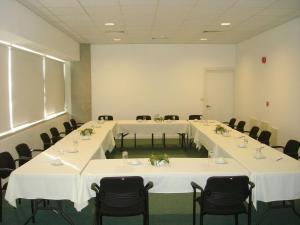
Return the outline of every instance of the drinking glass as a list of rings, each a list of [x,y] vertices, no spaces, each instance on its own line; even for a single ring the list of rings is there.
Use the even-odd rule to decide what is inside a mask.
[[[128,152],[127,151],[123,151],[122,154],[122,158],[124,163],[127,163],[128,157]]]

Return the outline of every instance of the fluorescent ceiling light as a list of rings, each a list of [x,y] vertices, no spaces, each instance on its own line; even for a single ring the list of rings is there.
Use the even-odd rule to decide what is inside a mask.
[[[209,39],[205,38],[200,38],[200,41],[207,41]]]
[[[108,26],[114,26],[116,24],[112,22],[108,22],[103,25]]]
[[[230,26],[232,24],[229,22],[225,22],[221,23],[221,26]]]
[[[121,38],[115,38],[112,40],[117,41],[121,41]]]

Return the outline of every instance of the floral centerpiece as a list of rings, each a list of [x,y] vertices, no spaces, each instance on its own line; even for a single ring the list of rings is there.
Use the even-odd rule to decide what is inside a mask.
[[[217,125],[215,129],[215,132],[218,134],[222,134],[222,135],[227,132],[227,128],[226,130],[223,126],[220,125]]]
[[[91,136],[94,132],[95,131],[91,128],[86,128],[82,130],[80,130],[80,135],[83,136]]]
[[[169,162],[169,158],[167,154],[165,152],[164,154],[154,155],[156,154],[151,154],[149,158],[149,160],[151,164],[151,165],[156,166],[160,166],[164,165],[169,164],[170,160]]]

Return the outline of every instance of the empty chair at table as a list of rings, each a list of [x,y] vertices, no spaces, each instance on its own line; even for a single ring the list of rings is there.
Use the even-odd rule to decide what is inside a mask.
[[[202,115],[198,114],[192,114],[194,115],[189,115],[189,120],[201,120]]]
[[[264,144],[269,145],[270,143],[271,132],[269,131],[263,130],[260,134],[257,139],[258,141]]]
[[[151,120],[151,116],[149,115],[138,115],[137,117],[136,115],[136,120]],[[154,145],[154,135],[152,132],[151,144],[152,142],[152,149]],[[136,149],[136,132],[134,135],[134,143]]]
[[[236,130],[243,133],[244,132],[244,128],[246,123],[245,121],[239,121],[236,127],[235,128]]]
[[[0,222],[2,222],[2,213],[3,215],[2,208],[3,208],[2,204],[3,192],[7,189],[8,183],[9,182],[2,184],[2,179],[7,179],[10,175],[16,168],[16,166],[15,162],[20,160],[18,159],[14,160],[9,152],[1,152],[0,155],[0,192],[1,190],[0,201]],[[31,200],[31,210],[33,214],[33,200]],[[34,221],[34,216],[32,219],[33,223]]]
[[[113,120],[113,116],[111,115],[100,115],[99,117],[98,115],[98,120],[102,120],[111,121]]]
[[[134,176],[130,177],[105,177],[100,180],[100,185],[93,183],[90,188],[96,192],[95,205],[95,217],[97,225],[102,225],[102,216],[114,216],[123,217],[130,216],[143,215],[143,225],[149,225],[149,208],[148,193],[149,189],[153,187],[153,182],[148,182],[144,187],[144,182],[142,177]]]
[[[177,115],[165,115],[164,118],[164,120],[179,120],[179,116]],[[178,133],[179,137],[179,144],[181,140],[181,147],[183,147],[185,142],[185,133]],[[165,141],[165,133],[163,133],[163,143],[164,147],[166,146]]]
[[[298,150],[299,152],[300,142],[292,139],[288,141],[285,146],[271,146],[274,148],[279,148],[283,149],[283,153],[290,156],[290,157],[294,158],[298,160],[299,159]]]
[[[258,136],[257,136],[259,129],[259,127],[255,126],[253,126],[250,131],[244,131],[244,133],[249,133],[249,136],[255,139],[257,139]]]
[[[78,128],[82,125],[84,124],[82,123],[77,122],[75,119],[70,119],[70,122],[73,130],[76,130]]]
[[[41,133],[40,136],[43,143],[43,146],[44,150],[45,150],[52,146],[53,143],[52,142],[48,134],[46,133]]]
[[[63,138],[63,136],[61,136],[62,134],[65,135],[65,132],[59,132],[57,128],[56,127],[52,127],[51,129],[50,127],[50,132],[52,136],[52,140],[53,144],[54,144]]]
[[[200,186],[194,182],[191,183],[193,190],[193,225],[195,225],[196,209],[196,203],[198,203],[200,207],[200,225],[204,224],[203,223],[204,215],[234,215],[236,225],[238,224],[238,214],[247,214],[248,221],[248,225],[251,225],[251,217],[252,195],[252,189],[254,188],[254,184],[250,182],[248,176],[216,176],[208,178],[206,185],[204,189]],[[196,189],[200,191],[200,196],[197,197]]]
[[[224,122],[222,123],[226,124],[233,129],[235,128],[235,126],[236,118],[231,118],[229,122]]]
[[[67,135],[73,131],[73,129],[70,123],[66,121],[66,122],[63,123],[63,125],[65,129],[65,135]]]
[[[15,148],[18,154],[19,158],[19,166],[23,165],[24,164],[30,160],[32,159],[32,153],[35,152],[41,152],[45,150],[39,149],[33,149],[29,148],[29,146],[25,143],[20,143],[22,144],[18,144]]]

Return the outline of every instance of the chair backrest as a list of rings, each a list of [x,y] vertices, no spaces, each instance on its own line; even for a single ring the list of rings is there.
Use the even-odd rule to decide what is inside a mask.
[[[50,138],[48,134],[46,133],[41,133],[40,136],[42,140],[44,146],[44,150],[49,149],[47,148],[51,147],[52,143]]]
[[[253,126],[250,131],[249,134],[249,136],[255,139],[257,139],[257,135],[259,130],[259,127],[255,126]]]
[[[56,127],[52,127],[51,129],[50,127],[50,132],[52,136],[52,140],[54,144],[62,138],[60,135],[60,134],[57,128]]]
[[[23,165],[24,164],[29,161],[32,157],[32,153],[29,147],[26,143],[22,143],[18,145],[15,148],[18,154],[20,159],[19,160],[19,166]],[[28,158],[26,159],[21,159],[23,158]]]
[[[100,184],[99,198],[101,207],[100,207],[103,211],[114,210],[109,214],[113,215],[132,214],[139,213],[144,211],[145,197],[143,178],[136,176],[132,176],[130,177],[106,177],[101,179]]]
[[[269,141],[271,136],[271,132],[269,131],[263,130],[260,134],[257,140],[262,143],[268,145],[269,145]]]
[[[151,120],[151,116],[149,115],[138,115],[136,118],[136,120]]]
[[[284,148],[283,152],[288,155],[298,160],[298,153],[300,145],[300,142],[296,140],[291,140],[293,139],[289,140]]]
[[[206,186],[205,185],[203,196],[201,200],[203,204],[209,205],[210,207],[214,207],[218,209],[225,209],[231,207],[237,206],[243,203],[248,197],[250,193],[249,182],[249,178],[246,176],[216,176],[208,178]]]
[[[76,130],[78,127],[77,123],[75,119],[70,119],[70,122],[72,126],[73,130]]]
[[[244,128],[246,123],[244,122],[246,121],[239,121],[236,127],[236,130],[242,132],[244,132]]]
[[[235,118],[231,118],[228,124],[228,126],[234,129],[236,120]]]
[[[65,127],[65,133],[66,135],[72,132],[73,130],[69,122],[68,123],[67,121],[63,123],[64,129]]]
[[[164,120],[179,120],[179,116],[177,115],[165,115],[164,118]]]
[[[9,152],[1,152],[0,155],[0,168],[10,168],[8,169],[14,170],[16,168],[14,160]],[[13,171],[8,170],[6,171],[0,171],[0,178],[4,179],[8,177],[11,173]]]
[[[111,121],[113,120],[113,116],[111,115],[100,115],[99,117],[98,115],[98,120],[102,120]]]
[[[201,120],[202,115],[189,115],[189,120]]]

